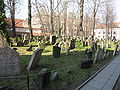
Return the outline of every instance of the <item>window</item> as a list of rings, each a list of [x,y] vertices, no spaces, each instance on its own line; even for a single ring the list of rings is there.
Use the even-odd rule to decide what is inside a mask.
[[[99,33],[100,35],[100,32]]]

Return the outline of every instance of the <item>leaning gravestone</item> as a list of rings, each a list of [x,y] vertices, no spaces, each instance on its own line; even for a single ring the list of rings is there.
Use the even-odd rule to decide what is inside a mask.
[[[35,67],[38,63],[40,59],[43,49],[41,49],[37,48],[34,52],[31,58],[28,66],[27,69],[29,71],[34,68],[35,68]]]
[[[114,51],[113,52],[113,56],[115,56],[118,48],[119,46],[120,45],[116,45]]]
[[[11,76],[20,74],[20,66],[19,53],[18,53],[14,50],[6,46],[4,48],[3,46],[0,50],[0,76]]]
[[[97,51],[96,51],[93,63],[97,63],[96,62],[99,58],[100,49],[100,45],[97,46]]]

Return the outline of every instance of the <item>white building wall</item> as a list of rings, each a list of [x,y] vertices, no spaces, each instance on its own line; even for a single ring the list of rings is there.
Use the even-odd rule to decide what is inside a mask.
[[[106,37],[106,29],[96,29],[94,30],[95,36],[93,37],[100,39],[105,39]],[[112,39],[114,37],[118,40],[120,40],[120,28],[113,28],[112,33]],[[109,35],[110,37],[110,34]]]

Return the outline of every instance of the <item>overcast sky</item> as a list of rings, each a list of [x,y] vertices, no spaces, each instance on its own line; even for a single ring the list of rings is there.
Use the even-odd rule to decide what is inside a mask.
[[[26,19],[28,16],[28,4],[27,6],[28,0],[22,0],[23,5],[22,6],[20,12],[19,10],[19,15],[17,12],[16,14],[16,18],[22,19]],[[116,22],[120,22],[120,0],[114,0],[114,3],[113,4],[115,8],[116,14],[117,17]],[[33,1],[35,0],[31,0]]]

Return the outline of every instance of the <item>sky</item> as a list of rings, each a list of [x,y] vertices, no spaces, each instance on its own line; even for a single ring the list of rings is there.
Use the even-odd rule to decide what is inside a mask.
[[[28,0],[22,0],[22,4],[23,3],[21,7],[21,9],[18,9],[20,10],[16,12],[16,14],[15,18],[20,19],[25,19],[23,20],[27,19],[28,15],[28,4],[27,6]],[[120,22],[120,0],[114,0],[113,4],[114,6],[115,12],[117,17],[116,22]],[[33,2],[34,0],[31,1]],[[19,15],[18,13],[19,11]],[[43,0],[43,1],[44,1],[45,0]]]

